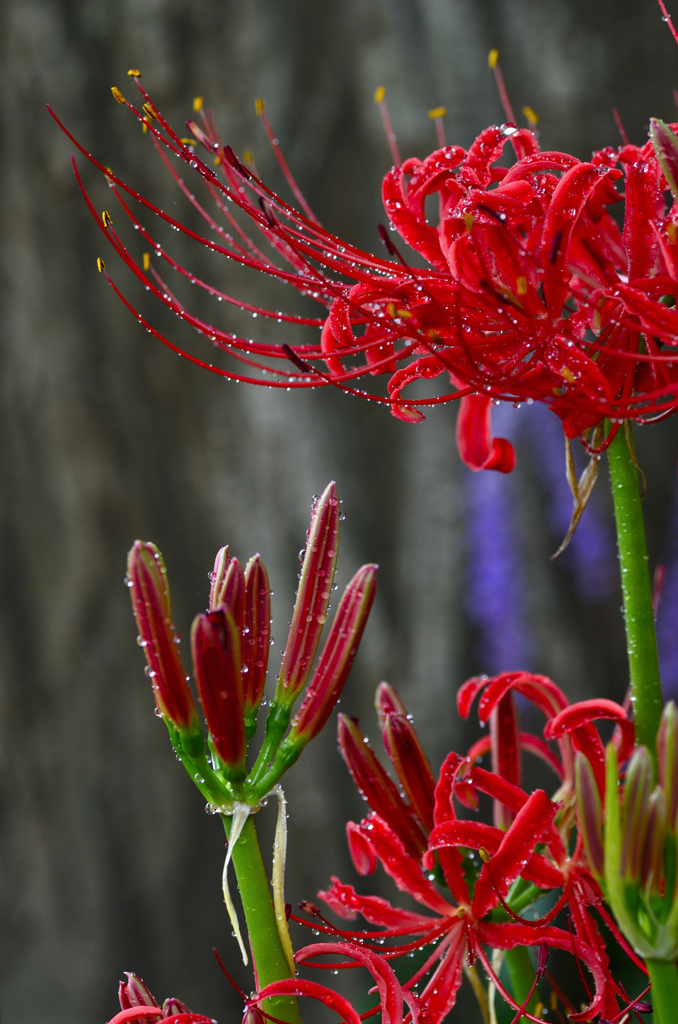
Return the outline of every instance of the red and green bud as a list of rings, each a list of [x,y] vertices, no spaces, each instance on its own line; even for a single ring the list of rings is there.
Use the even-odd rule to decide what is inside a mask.
[[[139,643],[143,647],[158,709],[164,718],[183,735],[202,736],[196,709],[178,651],[178,638],[172,623],[169,589],[166,570],[160,552],[154,544],[136,541],[128,556],[128,580],[133,608],[139,632]]]
[[[676,831],[670,827],[670,803],[673,798],[672,792],[667,793],[664,782],[673,780],[673,731],[675,727],[675,708],[664,710],[657,746],[660,782],[653,787],[653,764],[649,753],[645,747],[636,748],[628,768],[620,801],[617,754],[612,743],[607,747],[604,854],[604,890],[621,930],[639,955],[656,960],[675,962],[678,957],[678,893],[676,889]]]
[[[678,138],[668,125],[659,119],[653,117],[650,121],[650,135],[654,148],[655,153],[670,189],[674,197],[678,199]]]
[[[385,748],[409,802],[422,827],[428,833],[434,828],[433,814],[435,799],[435,779],[412,724],[398,695],[388,684],[382,682],[378,688],[376,704]]]
[[[325,622],[333,584],[339,537],[339,502],[334,483],[330,482],[314,508],[306,546],[298,591],[275,696],[275,701],[291,706],[303,687],[310,672],[322,629]]]
[[[576,753],[575,774],[579,827],[590,867],[595,876],[600,880],[604,873],[604,856],[602,804],[595,776],[589,761],[582,753]]]
[[[346,587],[318,662],[301,705],[292,723],[292,728],[285,745],[291,748],[296,746],[300,749],[320,732],[326,723],[339,698],[357,652],[376,592],[376,565],[366,565],[361,567]]]
[[[229,781],[241,781],[246,773],[246,743],[239,632],[230,610],[223,606],[215,611],[197,616],[192,626],[191,641],[195,677],[212,745]]]
[[[678,813],[678,709],[673,701],[669,701],[664,708],[657,738],[657,749],[659,780],[666,796],[667,821],[669,829],[673,831],[676,827],[676,817]]]
[[[182,1001],[177,999],[174,997],[170,997],[164,1001],[162,1008],[164,1018],[168,1018],[180,1014],[190,1014],[191,1012],[187,1006]]]
[[[361,733],[356,720],[340,714],[338,724],[338,736],[341,753],[358,789],[373,811],[386,822],[401,840],[409,853],[419,859],[426,849],[427,839],[414,817],[411,809],[402,798],[393,782],[376,757]]]
[[[210,607],[211,611],[218,609],[221,605],[227,606],[241,635],[243,631],[245,622],[245,580],[243,567],[236,557],[230,559],[228,566],[224,575],[222,584],[215,593],[216,605]]]
[[[248,562],[245,572],[245,624],[242,642],[242,663],[245,713],[249,736],[253,733],[256,726],[256,715],[264,694],[270,645],[270,628],[271,612],[270,589],[267,572],[257,554]]]
[[[219,600],[220,593],[223,587],[224,581],[231,559],[228,546],[223,546],[216,555],[213,571],[209,574],[211,583],[210,587],[209,610],[214,610],[223,602]]]
[[[652,787],[653,767],[649,753],[645,747],[639,747],[634,753],[628,768],[625,781],[622,813],[623,829],[623,840],[620,866],[623,879],[628,883],[637,883],[641,881],[641,871],[648,821],[648,803]]]
[[[125,972],[126,980],[119,983],[118,996],[122,1011],[142,1006],[146,1006],[158,1009],[159,1004],[141,979],[133,973]],[[159,1017],[155,1016],[138,1018],[136,1024],[154,1024]]]
[[[383,682],[378,685],[375,696],[375,706],[380,728],[383,730],[385,723],[385,716],[389,714],[407,714],[405,706],[396,691],[387,682]]]

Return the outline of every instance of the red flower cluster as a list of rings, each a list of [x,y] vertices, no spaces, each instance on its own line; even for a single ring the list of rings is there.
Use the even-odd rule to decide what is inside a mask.
[[[141,323],[177,352],[221,375],[273,387],[303,388],[329,384],[388,404],[394,416],[413,422],[423,419],[422,407],[461,398],[458,438],[462,458],[473,468],[511,469],[515,458],[509,442],[491,438],[489,418],[491,401],[544,401],[559,415],[568,438],[580,436],[606,418],[646,422],[672,413],[678,404],[678,309],[678,208],[665,202],[668,185],[651,143],[603,149],[586,162],[561,152],[540,152],[534,134],[510,124],[485,129],[468,150],[446,145],[423,160],[410,159],[390,170],[383,182],[383,202],[391,226],[423,260],[424,266],[409,265],[380,225],[381,238],[392,259],[382,259],[353,247],[322,228],[304,201],[273,139],[261,101],[257,107],[305,216],[278,197],[222,143],[212,117],[196,102],[202,123],[187,122],[192,138],[180,139],[138,84],[138,72],[133,72],[145,103],[139,112],[114,88],[113,95],[142,121],[167,169],[210,229],[211,238],[201,236],[135,192],[72,140],[105,175],[124,211],[154,257],[131,254],[105,210],[101,219],[86,194],[87,202],[111,245],[149,292],[246,368],[218,368],[178,349],[144,320],[109,278],[113,287]],[[219,290],[179,265],[138,218],[127,199],[131,198],[195,241],[235,261],[284,282],[325,307],[321,317],[295,316],[253,306]],[[320,340],[293,346],[251,341],[206,322],[183,307],[157,269],[161,262],[211,295],[258,315],[320,330]],[[405,398],[404,389],[413,381],[443,377],[453,386],[427,398]],[[177,157],[202,180],[217,213],[205,209],[174,164]],[[367,394],[354,386],[362,377],[388,374],[388,395]],[[622,228],[609,207],[624,201]],[[200,144],[217,167],[200,160],[193,150]],[[431,198],[438,202],[438,223],[429,223]],[[505,159],[509,142],[516,158],[510,167]]]
[[[561,690],[548,678],[519,672],[469,680],[458,692],[459,711],[465,718],[478,694],[480,723],[490,725],[489,733],[475,744],[466,757],[449,753],[436,781],[400,699],[385,683],[377,690],[377,707],[384,744],[403,792],[394,784],[362,736],[355,720],[340,715],[339,738],[343,755],[358,788],[373,810],[362,822],[347,824],[349,846],[356,871],[367,876],[380,864],[401,890],[410,894],[426,911],[419,913],[395,907],[381,897],[361,895],[335,878],[321,897],[338,915],[352,920],[360,913],[377,931],[345,931],[334,927],[311,905],[312,927],[375,950],[390,960],[428,945],[434,947],[423,965],[403,986],[407,993],[428,975],[418,999],[432,1024],[442,1021],[455,1002],[465,962],[480,961],[504,1000],[529,1019],[537,1020],[506,991],[484,947],[505,951],[521,946],[541,947],[540,972],[546,974],[544,958],[549,947],[571,952],[591,972],[594,990],[587,1008],[577,1013],[549,975],[553,991],[574,1020],[618,1019],[618,998],[628,1005],[627,995],[612,976],[604,942],[592,913],[593,907],[629,955],[642,967],[602,904],[602,893],[589,867],[580,835],[571,843],[575,822],[574,753],[584,753],[603,792],[605,751],[593,721],[603,718],[617,723],[614,741],[621,761],[629,757],[634,741],[633,727],[622,707],[602,698],[569,705]],[[560,784],[552,800],[540,789],[529,794],[520,787],[522,751],[538,756],[554,771]],[[514,694],[532,703],[547,719],[543,737],[519,731]],[[459,816],[458,805],[476,811],[481,794],[494,800],[495,826]],[[548,893],[554,894],[550,911],[535,919],[523,918],[520,913]],[[481,767],[478,762],[490,753],[492,770]],[[565,928],[553,923],[566,917]]]

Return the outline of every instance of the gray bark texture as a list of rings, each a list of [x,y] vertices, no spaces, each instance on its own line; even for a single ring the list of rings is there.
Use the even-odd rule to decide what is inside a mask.
[[[121,971],[138,971],[160,999],[172,994],[222,1022],[241,1013],[210,952],[216,944],[246,990],[253,982],[238,960],[219,889],[224,834],[175,760],[154,706],[123,581],[126,551],[137,536],[158,543],[169,567],[176,623],[186,637],[194,614],[204,609],[213,554],[226,541],[242,560],[260,551],[274,588],[274,669],[287,631],[312,495],[336,478],[344,508],[339,585],[364,561],[380,562],[380,590],[364,644],[340,705],[376,737],[373,691],[382,678],[399,688],[436,770],[449,748],[461,749],[478,731],[457,719],[453,694],[464,678],[481,669],[465,612],[464,470],[454,448],[454,408],[438,408],[417,428],[397,421],[381,408],[327,390],[292,395],[228,383],[177,358],[138,325],[96,272],[95,257],[103,255],[117,280],[129,283],[98,235],[74,182],[69,144],[45,111],[47,101],[86,147],[144,194],[170,209],[177,191],[132,117],[110,97],[111,84],[132,93],[126,69],[139,66],[155,102],[177,127],[191,116],[193,95],[202,94],[235,151],[252,150],[264,180],[284,188],[253,108],[262,95],[290,165],[325,226],[359,245],[377,252],[381,178],[391,162],[372,94],[383,84],[402,154],[423,156],[436,146],[428,109],[445,104],[447,140],[467,145],[484,126],[504,120],[487,63],[489,48],[498,46],[513,105],[538,110],[543,146],[587,154],[618,139],[610,108],[617,106],[631,140],[642,141],[651,114],[673,121],[678,52],[652,0],[193,0],[4,0],[0,10],[2,349],[0,355],[0,1006],[3,1024],[89,1024],[113,1016]],[[593,608],[578,600],[565,571],[547,560],[559,540],[542,525],[539,464],[520,450],[514,488],[535,646],[533,668],[551,674],[574,699],[599,693],[622,699],[626,684],[618,590]],[[285,781],[290,813],[288,900],[312,899],[333,873],[356,883],[346,850],[343,823],[364,813],[338,755],[332,723]],[[653,563],[662,557],[678,442],[671,420],[638,441],[650,491],[646,502]],[[224,283],[251,302],[278,301],[269,283],[225,269]],[[269,340],[293,340],[285,327],[222,310],[224,320]],[[98,209],[110,203],[105,184],[79,160]],[[199,270],[216,258],[193,252],[177,236],[175,252]],[[140,295],[140,307],[167,333],[179,328]],[[264,853],[271,850],[273,809],[261,813]],[[365,880],[361,891],[392,893],[382,882]],[[475,1019],[464,1000],[451,1017]]]

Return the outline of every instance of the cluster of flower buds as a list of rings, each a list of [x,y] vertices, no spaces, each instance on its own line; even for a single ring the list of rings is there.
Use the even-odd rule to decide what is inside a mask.
[[[172,622],[167,573],[160,553],[154,544],[136,541],[128,557],[128,583],[139,631],[139,642],[145,653],[158,709],[168,728],[173,745],[197,786],[216,810],[229,813],[235,801],[255,806],[272,788],[327,721],[339,697],[356,654],[376,591],[376,565],[361,566],[346,588],[312,675],[311,671],[327,615],[333,585],[339,537],[339,502],[334,484],[330,483],[314,506],[292,620],[275,693],[268,712],[262,749],[248,772],[247,744],[256,730],[257,715],[264,696],[270,640],[270,590],[266,570],[256,554],[245,567],[224,548],[218,553],[212,575],[209,610],[197,616],[190,631],[194,676],[208,731],[206,747],[198,713],[178,651],[178,638]],[[306,693],[287,733],[293,706],[306,686]]]
[[[618,755],[612,745],[607,747],[605,791],[603,795],[590,761],[580,753],[576,765],[580,827],[590,866],[600,883],[622,931],[639,955],[656,960],[674,961],[678,960],[678,835],[677,831],[678,799],[678,711],[672,701],[664,709],[656,746],[656,763],[646,747],[638,747],[631,758],[620,786]]]
[[[118,994],[121,1010],[108,1024],[126,1024],[132,1020],[137,1024],[155,1024],[159,1021],[170,1022],[174,1024],[214,1024],[211,1018],[191,1012],[184,1003],[173,997],[166,999],[161,1007],[141,978],[134,974],[125,971],[127,981],[120,981]]]

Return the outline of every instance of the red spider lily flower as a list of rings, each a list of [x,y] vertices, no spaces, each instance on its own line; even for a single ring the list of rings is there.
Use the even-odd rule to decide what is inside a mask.
[[[646,422],[672,413],[678,402],[678,309],[678,207],[666,208],[670,154],[662,126],[652,128],[657,145],[607,147],[585,162],[562,152],[540,152],[534,133],[506,124],[484,130],[468,150],[446,145],[423,160],[409,159],[389,170],[381,192],[390,227],[425,261],[423,267],[409,265],[382,227],[379,233],[391,259],[383,259],[349,245],[321,227],[306,205],[304,216],[275,194],[223,144],[210,113],[201,110],[201,125],[189,120],[190,139],[181,139],[153,105],[137,79],[144,105],[139,112],[115,89],[113,95],[140,119],[170,174],[209,227],[209,238],[193,231],[140,195],[72,141],[105,175],[123,212],[151,253],[141,259],[127,248],[106,210],[102,218],[84,195],[109,243],[148,291],[242,366],[217,367],[180,350],[143,319],[109,276],[111,285],[141,323],[175,351],[224,376],[275,387],[302,388],[330,385],[388,404],[393,414],[409,422],[423,419],[422,408],[459,398],[464,404],[458,428],[461,455],[472,468],[511,469],[515,458],[508,442],[490,437],[489,401],[544,401],[561,417],[567,438],[585,435],[605,418]],[[321,316],[296,316],[252,306],[195,276],[176,262],[134,212],[131,200],[207,248],[289,285],[321,304]],[[201,320],[176,298],[155,263],[193,282],[211,295],[250,312],[318,330],[321,339],[292,346],[252,341]],[[405,397],[408,383],[447,377],[452,386],[421,400]],[[193,172],[217,210],[213,214],[185,182],[175,158]],[[356,385],[361,379],[388,374],[387,395],[368,394]],[[425,207],[429,196],[439,199],[439,223],[428,224]],[[624,227],[620,230],[608,207],[624,201]],[[497,165],[509,142],[517,158],[511,167]],[[217,166],[202,161],[194,151],[197,143]],[[283,160],[282,168],[299,199],[298,190]]]
[[[176,750],[192,778],[215,809],[230,815],[234,800],[256,806],[297,759],[307,743],[323,728],[338,700],[355,657],[376,592],[376,565],[360,567],[344,592],[315,668],[311,671],[327,615],[333,584],[339,537],[339,502],[333,482],[314,503],[298,590],[276,691],[268,712],[262,748],[248,774],[246,757],[248,743],[255,731],[266,678],[270,639],[270,591],[267,573],[257,554],[244,568],[225,546],[218,552],[211,577],[210,610],[194,619],[191,636],[194,674],[208,730],[209,760],[195,705],[180,658],[171,619],[167,574],[156,546],[137,541],[129,555],[128,569],[132,600],[159,707]],[[307,691],[286,738],[292,708],[305,686]]]
[[[548,946],[573,952],[591,971],[596,989],[589,1007],[571,1018],[616,1017],[622,993],[611,974],[605,945],[590,910],[594,905],[628,952],[633,955],[601,903],[600,889],[588,866],[580,838],[571,853],[575,753],[583,747],[595,760],[603,746],[592,722],[603,717],[618,722],[617,746],[625,757],[633,746],[633,731],[623,708],[608,701],[590,701],[570,706],[559,688],[548,678],[519,672],[468,681],[459,691],[458,704],[465,717],[478,695],[481,722],[490,724],[490,734],[474,744],[466,758],[450,753],[436,782],[400,699],[385,683],[377,690],[377,707],[385,747],[403,788],[400,793],[370,749],[353,720],[339,716],[340,747],[356,784],[374,812],[360,823],[348,823],[349,846],[357,871],[366,876],[380,863],[401,890],[409,893],[427,912],[403,911],[379,897],[363,896],[337,879],[319,896],[343,918],[353,919],[359,914],[379,929],[374,932],[342,931],[326,923],[323,930],[371,945],[389,959],[429,944],[435,947],[425,964],[405,985],[408,990],[432,971],[419,997],[434,1024],[442,1019],[455,1002],[465,956],[480,959],[494,981],[494,975],[483,947]],[[519,785],[523,750],[540,757],[553,769],[559,781],[555,801],[539,789],[528,795]],[[559,753],[555,755],[544,739],[519,730],[512,694],[524,695],[546,715],[548,737],[556,741]],[[506,813],[495,817],[504,827],[458,817],[455,801],[474,809],[481,794],[491,797]],[[546,915],[532,922],[521,918],[519,911],[549,890],[557,893],[556,903]],[[566,908],[570,923],[567,931],[552,922]],[[479,767],[477,758],[492,753],[492,772]],[[498,988],[515,1010],[521,1010],[502,986]],[[384,938],[400,944],[383,947]],[[444,883],[444,895],[435,882]]]

